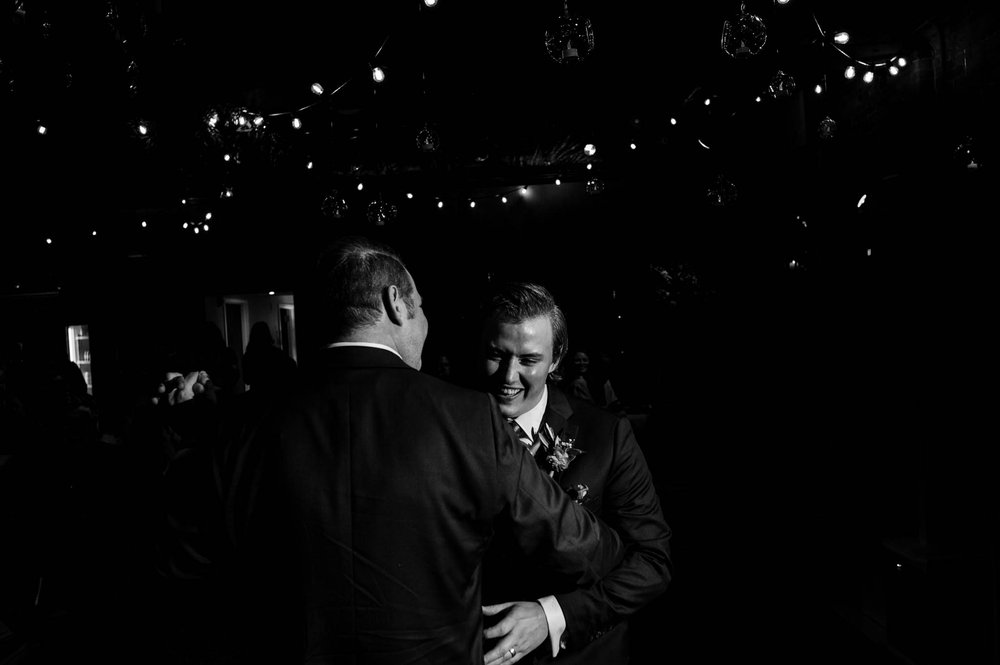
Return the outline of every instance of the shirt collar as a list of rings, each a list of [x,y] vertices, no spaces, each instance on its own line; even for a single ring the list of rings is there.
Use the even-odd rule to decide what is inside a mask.
[[[515,422],[520,426],[523,431],[527,433],[534,439],[534,435],[539,429],[547,406],[548,396],[547,385],[544,385],[541,397],[536,405],[528,411],[515,418]]]
[[[394,349],[388,346],[379,343],[359,342],[336,342],[327,345],[327,348],[348,347],[354,346],[355,347],[365,347],[383,349],[391,352],[401,359],[402,359],[399,353]]]

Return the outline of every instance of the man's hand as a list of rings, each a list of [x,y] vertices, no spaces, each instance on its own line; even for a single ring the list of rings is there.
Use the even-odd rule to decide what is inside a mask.
[[[207,372],[200,371],[198,372],[191,372],[186,375],[174,372],[168,372],[164,381],[160,383],[157,389],[157,395],[152,398],[153,404],[159,404],[161,399],[171,406],[194,399],[196,395],[205,394],[210,397],[214,397],[214,390]]]
[[[532,651],[546,640],[548,633],[548,626],[545,614],[540,604],[536,601],[520,601],[483,606],[483,612],[485,616],[503,615],[498,622],[484,631],[484,637],[488,640],[496,639],[493,648],[484,654],[485,665],[503,665],[520,660],[522,656]]]

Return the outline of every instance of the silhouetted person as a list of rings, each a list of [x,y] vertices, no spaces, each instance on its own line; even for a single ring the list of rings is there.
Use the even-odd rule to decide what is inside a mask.
[[[297,367],[295,361],[283,350],[277,346],[267,322],[262,320],[255,322],[251,329],[248,343],[243,358],[243,379],[250,392],[258,396],[279,394],[287,391],[294,379]]]

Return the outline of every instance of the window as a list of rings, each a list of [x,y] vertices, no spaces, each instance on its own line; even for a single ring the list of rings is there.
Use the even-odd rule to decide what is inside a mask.
[[[89,333],[88,325],[71,325],[66,327],[67,335],[67,351],[70,360],[79,366],[87,386],[87,392],[93,395]]]

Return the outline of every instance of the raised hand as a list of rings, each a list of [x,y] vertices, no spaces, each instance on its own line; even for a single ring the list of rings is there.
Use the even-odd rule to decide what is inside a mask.
[[[168,372],[164,380],[157,386],[157,394],[152,398],[153,404],[159,404],[162,399],[171,406],[188,401],[199,395],[204,394],[210,397],[214,397],[214,388],[206,371],[194,371],[185,375],[175,372]]]

